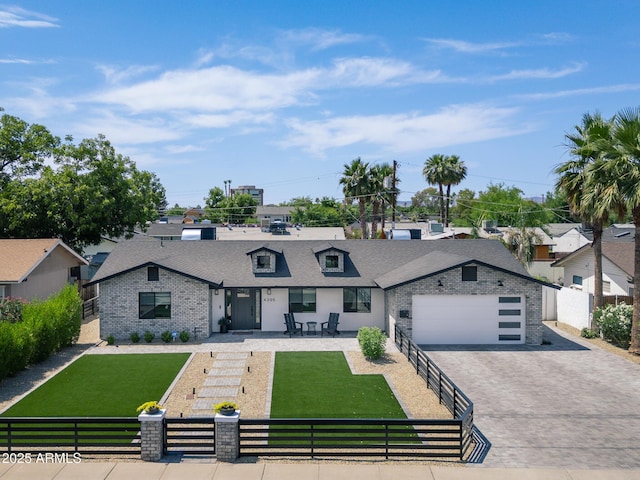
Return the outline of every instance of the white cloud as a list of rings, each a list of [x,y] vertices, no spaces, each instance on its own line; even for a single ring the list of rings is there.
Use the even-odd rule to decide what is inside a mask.
[[[192,126],[200,128],[226,128],[234,125],[243,124],[247,125],[252,124],[265,124],[274,122],[274,115],[270,113],[265,113],[259,114],[252,112],[237,110],[232,112],[221,114],[201,114],[182,117],[183,122]]]
[[[516,42],[502,42],[474,43],[462,40],[448,39],[442,39],[426,38],[425,40],[437,48],[446,49],[451,49],[463,53],[481,53],[507,49],[517,47],[523,44]]]
[[[577,73],[583,70],[586,65],[585,63],[578,63],[573,66],[555,70],[547,68],[520,70],[514,70],[506,74],[493,76],[488,78],[489,81],[520,80],[521,79],[553,79],[560,78]]]
[[[501,108],[478,104],[474,105],[453,105],[442,109],[437,113],[428,115],[413,113],[389,115],[361,116],[341,117],[317,121],[290,120],[287,125],[294,131],[288,139],[279,144],[284,147],[298,147],[317,155],[323,155],[327,149],[343,147],[360,143],[375,145],[396,153],[420,151],[511,136],[520,134],[530,130],[530,125],[514,126],[513,116],[518,112],[513,108]]]
[[[640,90],[640,84],[619,84],[607,86],[576,89],[545,93],[536,93],[516,96],[519,98],[530,100],[543,100],[567,97],[585,95],[611,94],[634,91]]]
[[[121,68],[116,66],[106,65],[99,65],[95,68],[104,75],[106,81],[111,84],[119,84],[148,72],[154,71],[158,69],[158,66],[146,65],[132,65],[125,68]]]
[[[381,87],[420,83],[449,82],[439,71],[421,71],[410,63],[393,59],[366,58],[345,58],[337,60],[328,68],[313,68],[281,73],[267,73],[244,70],[228,65],[200,69],[167,71],[157,78],[133,84],[129,86],[115,87],[92,95],[88,100],[100,103],[124,105],[132,112],[167,111],[222,112],[236,110],[244,111],[277,109],[295,105],[304,105],[316,102],[317,91],[333,88]]]
[[[79,135],[85,138],[92,138],[103,133],[113,144],[122,145],[143,144],[148,143],[172,141],[182,138],[185,134],[175,125],[170,125],[163,119],[132,119],[106,111],[93,117],[89,117],[81,123],[74,126],[75,135]]]
[[[306,45],[310,45],[312,50],[324,50],[339,45],[350,44],[367,41],[369,37],[358,34],[350,34],[342,33],[337,30],[326,30],[318,28],[306,28],[308,29],[290,30],[282,32],[281,37],[286,41],[292,43]]]
[[[4,9],[0,10],[0,28],[20,27],[27,28],[47,28],[60,27],[57,23],[58,19],[42,14],[17,7],[4,7]]]

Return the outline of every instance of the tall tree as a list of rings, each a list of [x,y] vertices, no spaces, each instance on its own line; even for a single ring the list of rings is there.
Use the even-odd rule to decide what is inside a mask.
[[[634,249],[633,312],[630,347],[629,352],[640,355],[640,187],[640,108],[629,108],[620,111],[614,117],[613,122],[612,141],[601,143],[606,155],[596,164],[591,181],[605,183],[605,187],[593,194],[590,200],[596,207],[595,211],[596,215],[606,215],[606,209],[612,206],[617,207],[619,216],[624,208],[631,212],[635,229]]]
[[[467,168],[457,155],[448,156],[440,154],[434,154],[426,160],[423,170],[423,174],[426,180],[429,184],[438,186],[440,199],[440,217],[441,221],[445,226],[449,226],[449,210],[452,185],[458,185],[466,176],[467,172]],[[446,196],[444,188],[446,185]]]
[[[20,179],[26,176],[35,174],[43,167],[45,159],[51,157],[55,148],[60,144],[60,139],[51,134],[44,126],[36,124],[31,125],[17,117],[3,113],[0,117],[0,188],[12,179]],[[4,111],[0,106],[0,112]]]
[[[592,246],[594,254],[594,308],[598,308],[604,305],[602,277],[602,236],[604,224],[608,219],[610,210],[614,204],[598,206],[600,194],[603,188],[603,182],[592,174],[595,163],[603,158],[604,151],[612,144],[612,122],[604,119],[598,112],[594,114],[585,114],[582,119],[582,123],[574,127],[574,132],[565,136],[567,148],[571,156],[570,160],[556,167],[555,173],[559,175],[556,187],[565,193],[571,211],[592,225],[593,239]]]
[[[136,229],[145,229],[146,221],[157,219],[159,210],[166,207],[165,191],[155,174],[138,170],[130,159],[119,154],[102,135],[94,139],[83,140],[79,145],[74,145],[71,138],[55,152],[57,167],[47,166],[42,168],[39,176],[10,181],[0,194],[0,237],[58,237],[80,252],[84,246],[99,243],[103,236],[114,237],[131,236]]]
[[[343,192],[345,196],[345,202],[349,203],[358,202],[359,212],[359,222],[361,227],[362,239],[367,239],[366,206],[370,194],[369,169],[369,164],[363,161],[358,157],[350,163],[344,165],[344,170],[339,182],[343,187]]]
[[[423,172],[425,179],[430,185],[437,185],[438,189],[438,195],[440,206],[440,222],[444,223],[445,210],[444,201],[444,187],[446,178],[447,164],[446,156],[441,154],[434,154],[425,161]]]

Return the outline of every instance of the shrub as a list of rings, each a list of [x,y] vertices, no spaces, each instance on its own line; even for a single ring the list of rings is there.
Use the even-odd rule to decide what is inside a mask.
[[[132,343],[138,343],[140,340],[140,336],[137,331],[130,334],[130,341],[131,339]]]
[[[7,298],[0,299],[0,321],[4,321],[14,323],[22,321],[22,311],[24,303],[23,299],[15,298],[11,298],[7,297]]]
[[[53,353],[76,342],[79,336],[82,319],[82,302],[76,288],[68,284],[61,291],[44,301],[37,300],[20,305],[22,321],[0,321],[0,380],[9,375],[13,375],[29,365],[46,359]],[[18,306],[13,302],[9,308],[13,320]]]
[[[114,345],[115,343],[115,338],[112,334],[107,337],[107,344],[110,345]]]
[[[365,357],[370,360],[380,359],[384,355],[385,351],[387,336],[377,327],[361,327],[358,331],[357,338],[362,352]]]
[[[163,342],[168,343],[170,343],[172,340],[173,339],[172,334],[171,332],[167,330],[168,331],[163,331],[161,334],[161,338]]]
[[[155,335],[151,332],[147,330],[144,334],[144,338],[147,343],[151,343],[155,337]]]
[[[589,339],[598,338],[599,334],[597,329],[592,329],[585,327],[581,330],[581,337]]]
[[[190,337],[190,335],[188,331],[182,331],[179,333],[179,337],[182,342],[186,342],[189,341]]]
[[[631,325],[633,313],[633,306],[622,303],[616,306],[614,305],[609,305],[596,309],[594,313],[594,322],[597,326],[605,340],[615,345],[628,348],[631,337]]]

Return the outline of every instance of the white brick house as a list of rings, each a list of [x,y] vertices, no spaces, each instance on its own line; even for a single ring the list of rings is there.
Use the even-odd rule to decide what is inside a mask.
[[[547,284],[531,277],[498,240],[394,241],[272,241],[267,244],[249,241],[163,242],[138,238],[118,245],[94,277],[93,283],[100,283],[102,339],[111,334],[120,339],[128,338],[132,332],[188,331],[206,337],[219,331],[218,320],[222,317],[230,318],[232,330],[284,331],[283,313],[294,312],[296,321],[322,323],[333,312],[340,313],[340,331],[355,331],[362,326],[377,326],[390,333],[396,323],[411,332],[418,343],[489,344],[542,343],[541,307],[542,286]]]

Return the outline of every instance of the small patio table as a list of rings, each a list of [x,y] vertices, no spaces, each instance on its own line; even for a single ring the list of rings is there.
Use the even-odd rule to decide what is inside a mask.
[[[306,322],[307,328],[307,335],[315,335],[317,334],[316,325],[317,327],[317,322],[313,321],[308,321],[310,322]]]

